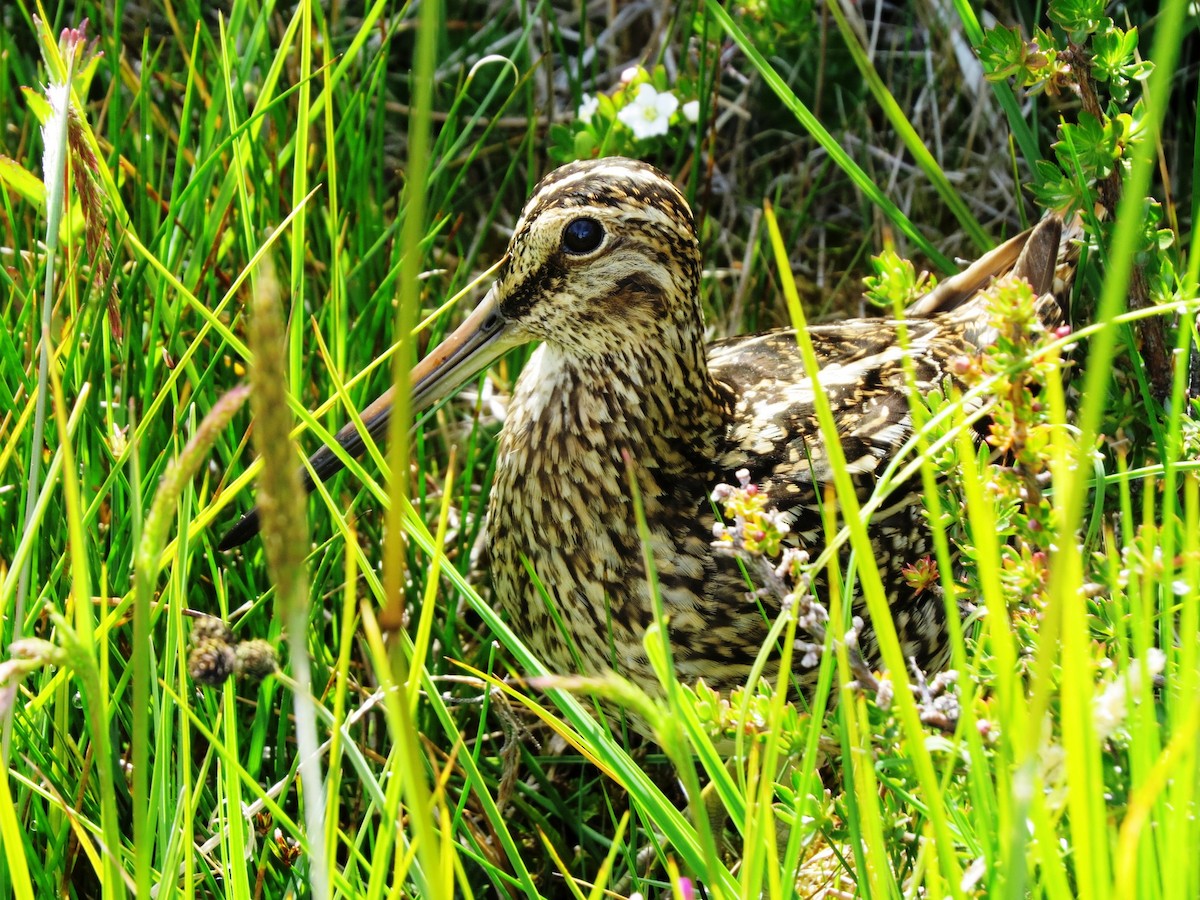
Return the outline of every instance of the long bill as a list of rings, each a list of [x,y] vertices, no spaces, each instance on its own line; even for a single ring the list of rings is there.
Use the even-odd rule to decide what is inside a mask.
[[[494,285],[464,322],[411,370],[411,409],[415,413],[431,406],[452,393],[463,384],[523,341],[513,335],[499,307],[496,289]],[[394,388],[389,388],[362,411],[361,417],[366,433],[378,441],[386,434],[392,411]],[[245,514],[223,537],[217,548],[227,550],[242,545],[257,533],[260,526],[258,510],[254,508]],[[309,457],[309,464],[317,479],[323,480],[343,468],[343,462],[329,446],[323,446]],[[335,434],[335,441],[352,456],[359,456],[365,448],[365,439],[353,422]],[[306,489],[311,490],[315,483],[307,468],[302,473]]]

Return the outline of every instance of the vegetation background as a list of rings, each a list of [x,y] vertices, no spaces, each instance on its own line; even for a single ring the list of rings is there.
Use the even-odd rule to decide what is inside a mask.
[[[341,4],[79,2],[48,8],[18,0],[0,7],[0,304],[0,714],[0,896],[69,896],[724,896],[1199,897],[1196,734],[1200,721],[1200,516],[1195,372],[1197,15],[1187,4],[1017,3],[569,3]],[[394,478],[391,505],[407,549],[385,555],[383,457],[336,478],[310,504],[311,537],[290,541],[305,603],[274,587],[259,542],[230,557],[214,550],[221,531],[253,502],[255,442],[289,446],[239,404],[250,353],[246,308],[282,299],[287,329],[271,378],[311,450],[464,315],[535,181],[564,159],[617,151],[656,163],[684,186],[696,210],[706,265],[704,305],[714,337],[788,324],[786,273],[794,275],[810,321],[873,312],[861,284],[884,247],[939,273],[1039,219],[1044,204],[1082,207],[1091,237],[1072,302],[1074,335],[1036,337],[1076,360],[1065,395],[1020,345],[992,362],[986,384],[1035,435],[1010,482],[975,460],[952,397],[909,458],[928,476],[936,523],[966,564],[965,590],[991,613],[954,639],[958,682],[911,696],[898,673],[894,701],[837,684],[838,703],[792,708],[767,689],[725,705],[701,692],[672,691],[665,706],[605,684],[576,692],[505,685],[505,675],[540,670],[493,612],[477,551],[499,423],[524,351],[424,419],[411,440],[411,504]],[[201,686],[187,662],[223,663],[223,651],[192,636],[197,613],[221,616],[238,651],[287,642],[280,676]],[[585,712],[595,691],[637,706],[660,730],[657,746],[609,732]],[[644,83],[676,100],[661,135],[643,135],[620,119]],[[56,131],[55,118],[55,84],[73,88],[75,121]],[[885,289],[915,276],[893,259],[877,268]],[[70,169],[42,160],[61,133]],[[771,250],[769,199],[785,252]]]

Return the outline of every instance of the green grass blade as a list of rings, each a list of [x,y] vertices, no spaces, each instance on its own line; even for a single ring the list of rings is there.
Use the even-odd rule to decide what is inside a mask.
[[[876,101],[917,164],[933,184],[940,199],[948,207],[979,250],[983,251],[991,248],[992,242],[955,188],[913,127],[867,55],[858,38],[850,27],[842,7],[836,2],[829,6],[846,46]]]
[[[725,10],[714,0],[706,0],[706,9],[720,24],[729,36],[749,58],[756,70],[786,106],[794,113],[801,124],[818,142],[834,161],[869,199],[884,212],[888,219],[945,272],[955,272],[957,267],[933,246],[899,208],[849,156],[842,147],[789,88],[770,64],[749,40]]]

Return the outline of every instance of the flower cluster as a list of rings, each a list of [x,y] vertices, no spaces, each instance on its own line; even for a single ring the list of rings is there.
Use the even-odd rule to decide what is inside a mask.
[[[551,128],[551,157],[560,162],[588,158],[601,154],[628,153],[645,149],[648,142],[672,138],[672,125],[690,125],[699,122],[701,104],[695,99],[681,101],[679,94],[686,96],[693,92],[693,85],[681,77],[673,89],[668,87],[665,71],[661,66],[650,72],[638,65],[624,71],[619,86],[610,94],[583,94],[572,125],[556,125]]]
[[[1049,420],[1040,397],[1041,387],[1051,378],[1060,377],[1061,364],[1057,353],[1036,353],[1044,345],[1071,332],[1066,326],[1050,334],[1043,325],[1039,307],[1043,302],[1055,302],[1052,298],[1038,298],[1026,280],[1009,278],[999,281],[989,289],[990,324],[996,331],[996,339],[983,356],[983,373],[997,376],[996,396],[1000,399],[993,411],[988,441],[995,449],[1012,454],[1016,467],[1034,476],[1046,470],[1048,455],[1047,449],[1055,426]]]
[[[713,530],[714,546],[732,546],[738,539],[746,553],[771,557],[779,556],[782,542],[789,531],[789,525],[780,513],[769,506],[769,498],[750,482],[748,469],[741,469],[735,473],[740,485],[719,484],[713,491],[711,500],[723,508],[725,516],[733,521],[732,527],[722,523],[715,524]]]
[[[827,644],[828,611],[815,595],[809,554],[803,549],[782,545],[790,529],[782,514],[770,506],[768,497],[750,481],[748,469],[735,472],[739,485],[719,484],[713,489],[712,499],[722,510],[727,521],[714,524],[712,546],[715,551],[737,557],[746,563],[755,581],[762,585],[757,594],[763,598],[772,598],[778,603],[782,613],[795,616],[798,629],[812,640],[796,639],[794,644],[801,669],[815,669]],[[865,689],[876,691],[880,685],[858,648],[858,638],[863,626],[862,620],[855,616],[852,626],[841,639],[848,652],[851,670],[858,684]]]

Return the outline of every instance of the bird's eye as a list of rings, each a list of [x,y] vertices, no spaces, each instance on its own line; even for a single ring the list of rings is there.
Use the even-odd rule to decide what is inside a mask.
[[[604,236],[604,231],[599,222],[594,219],[585,217],[572,220],[566,227],[563,234],[562,243],[565,250],[573,254],[585,254],[596,250],[600,245]]]

